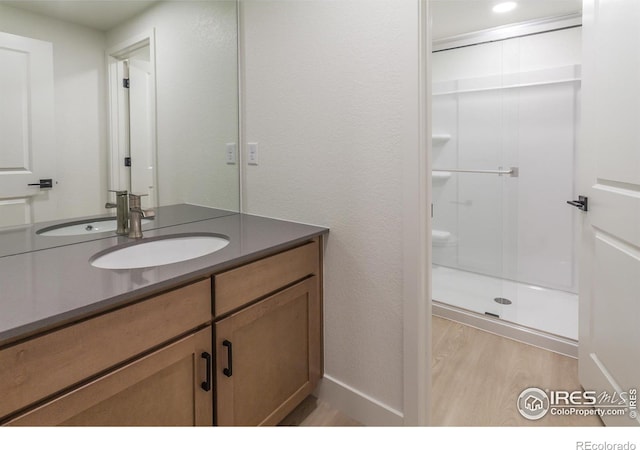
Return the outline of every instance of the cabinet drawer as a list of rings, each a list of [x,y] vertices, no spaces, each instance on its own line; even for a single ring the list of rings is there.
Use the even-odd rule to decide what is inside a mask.
[[[207,322],[210,317],[211,301],[210,280],[208,279],[151,298],[134,304],[69,326],[9,347],[0,351],[0,418],[40,400],[178,336]]]
[[[319,269],[319,240],[314,241],[304,245],[219,274],[214,277],[215,292],[214,297],[215,306],[214,310],[216,318],[236,309],[256,299],[267,295],[281,288],[312,274],[317,274]]]
[[[15,426],[173,426],[213,425],[212,391],[206,391],[199,385],[206,379],[207,361],[201,356],[204,352],[211,353],[212,332],[210,326],[165,346],[128,364],[87,383],[9,421],[6,425]]]

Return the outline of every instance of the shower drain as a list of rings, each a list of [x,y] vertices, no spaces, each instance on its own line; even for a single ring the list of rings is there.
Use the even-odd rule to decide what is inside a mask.
[[[496,297],[495,299],[494,297],[494,301],[502,305],[511,305],[512,303],[512,301],[508,299],[500,297]]]

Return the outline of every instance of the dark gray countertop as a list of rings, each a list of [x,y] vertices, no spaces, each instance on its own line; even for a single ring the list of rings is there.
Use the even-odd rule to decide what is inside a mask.
[[[111,237],[9,256],[0,257],[0,347],[40,332],[108,310],[183,283],[187,283],[225,269],[291,246],[327,232],[326,228],[236,213],[220,217],[145,231],[144,237],[149,238],[186,233],[216,233],[228,237],[231,243],[217,252],[187,261],[150,268],[123,270],[98,269],[90,265],[89,260],[96,253],[116,246],[131,243],[130,239],[123,237]]]

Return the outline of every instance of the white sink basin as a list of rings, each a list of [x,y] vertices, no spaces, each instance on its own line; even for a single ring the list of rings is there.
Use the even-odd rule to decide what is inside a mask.
[[[74,222],[45,228],[37,231],[36,234],[43,236],[53,236],[57,237],[64,236],[87,235],[106,232],[114,232],[117,228],[116,217],[113,218],[99,219],[91,221],[81,222]],[[151,219],[142,219],[142,225],[150,223]]]
[[[98,253],[90,259],[90,263],[93,267],[108,269],[129,269],[153,267],[194,259],[217,251],[225,247],[229,242],[228,238],[214,235],[176,235],[150,240],[144,240],[134,244]]]

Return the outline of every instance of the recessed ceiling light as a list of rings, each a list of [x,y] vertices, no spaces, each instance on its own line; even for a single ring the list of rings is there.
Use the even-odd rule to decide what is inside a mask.
[[[502,13],[510,11],[516,8],[517,5],[516,2],[505,2],[497,4],[493,7],[493,11],[497,13]]]

